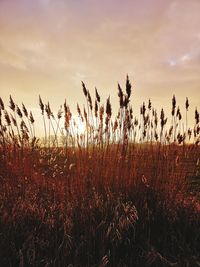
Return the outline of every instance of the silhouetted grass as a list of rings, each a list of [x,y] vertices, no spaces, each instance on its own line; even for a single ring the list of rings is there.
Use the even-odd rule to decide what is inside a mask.
[[[74,119],[66,100],[56,115],[52,112],[50,103],[44,104],[40,96],[39,103],[43,118],[44,136],[43,141],[36,137],[34,115],[23,105],[21,110],[10,96],[10,110],[5,109],[4,101],[0,98],[0,182],[1,186],[0,197],[0,266],[66,266],[70,267],[81,266],[114,266],[181,266],[200,266],[200,208],[198,188],[199,166],[199,135],[200,131],[199,114],[195,109],[195,124],[193,128],[188,128],[187,115],[190,103],[186,97],[185,120],[176,104],[176,99],[173,95],[172,103],[171,124],[167,125],[167,118],[162,108],[159,116],[149,99],[147,106],[144,102],[140,109],[140,119],[134,117],[130,101],[132,88],[127,76],[125,92],[118,84],[119,110],[117,116],[113,117],[112,106],[109,97],[104,106],[96,88],[94,103],[86,86],[82,83],[84,94],[86,98],[86,106],[82,111],[77,104],[78,117],[85,128],[84,132],[78,132],[79,124]]]

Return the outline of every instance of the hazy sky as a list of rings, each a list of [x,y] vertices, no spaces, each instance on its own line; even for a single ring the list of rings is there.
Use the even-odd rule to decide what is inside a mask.
[[[65,98],[70,105],[75,107],[77,101],[83,104],[83,96],[80,82],[82,79],[93,93],[95,85],[104,99],[110,94],[112,103],[117,104],[117,82],[123,83],[128,72],[133,85],[134,93],[132,98],[138,108],[140,103],[150,97],[158,108],[170,106],[173,93],[175,93],[180,104],[184,104],[187,95],[192,103],[191,109],[200,105],[200,0],[179,0],[175,1],[165,0],[56,0],[0,0],[0,94],[4,100],[8,102],[8,97],[11,93],[16,101],[25,103],[36,112],[38,107],[38,95],[41,94],[45,101],[50,100],[55,109],[60,106]]]

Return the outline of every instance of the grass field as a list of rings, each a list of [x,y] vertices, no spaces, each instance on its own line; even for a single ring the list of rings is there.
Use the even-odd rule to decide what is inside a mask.
[[[9,110],[5,108],[4,102],[0,98],[0,186],[0,266],[32,266],[105,267],[145,266],[160,267],[164,266],[191,267],[200,266],[200,198],[199,190],[200,172],[200,135],[199,112],[195,110],[195,126],[188,128],[187,115],[190,103],[186,97],[184,117],[177,105],[175,96],[173,96],[171,118],[167,119],[163,110],[158,114],[150,100],[147,104],[143,103],[140,110],[140,119],[134,117],[130,101],[132,87],[127,76],[125,91],[118,85],[119,113],[114,117],[109,97],[104,106],[97,91],[94,102],[83,82],[83,92],[86,98],[86,106],[82,111],[78,105],[77,110],[80,121],[84,127],[84,131],[78,132],[79,123],[74,121],[69,106],[65,103],[55,116],[52,111],[49,103],[44,104],[40,96],[39,103],[44,125],[44,140],[36,138],[34,115],[23,105],[21,109],[10,96]]]

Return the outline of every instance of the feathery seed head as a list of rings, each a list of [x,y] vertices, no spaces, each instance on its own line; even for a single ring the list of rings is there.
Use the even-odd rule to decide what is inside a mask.
[[[10,116],[14,126],[16,127],[17,126],[17,122],[15,118],[14,118],[12,114],[10,114]]]
[[[22,118],[23,116],[23,115],[19,107],[16,105],[16,111],[19,117]]]
[[[0,98],[0,109],[3,110],[4,110],[4,103],[1,97]]]
[[[22,109],[25,116],[28,117],[28,112],[24,104],[22,102]]]
[[[10,94],[10,99],[9,103],[10,101],[10,106],[11,110],[15,111],[15,104]]]
[[[120,86],[119,82],[118,85],[118,95],[120,103],[120,108],[123,108],[124,104],[123,96],[124,96],[122,89]]]
[[[97,102],[101,103],[100,102],[100,95],[98,93],[97,88],[95,88],[95,93]]]
[[[29,118],[31,123],[33,124],[35,120],[34,119],[32,112],[30,112]]]
[[[42,112],[42,116],[44,113],[44,105],[40,96],[39,94],[39,105]]]
[[[11,124],[11,121],[8,113],[5,109],[4,111],[4,116],[8,126],[12,125]]]
[[[132,88],[131,84],[129,80],[129,76],[127,74],[126,83],[126,91],[128,99],[130,98],[131,94],[131,88]]]
[[[189,105],[189,101],[187,96],[186,98],[185,107],[188,112]]]
[[[91,96],[89,92],[89,91],[88,89],[87,93],[89,105],[91,110],[92,110],[93,106],[92,105],[92,101]]]
[[[82,84],[83,92],[85,96],[86,98],[88,94],[88,90],[87,90],[85,85],[83,81],[82,80]]]
[[[176,100],[175,95],[173,95],[172,102],[172,116],[174,116],[176,107]]]
[[[200,123],[199,122],[199,113],[196,107],[195,109],[195,116],[196,124]]]
[[[96,99],[95,101],[95,117],[99,116],[98,115],[98,104]]]
[[[106,107],[106,113],[108,117],[111,117],[112,113],[112,110],[110,100],[110,95],[107,100]]]

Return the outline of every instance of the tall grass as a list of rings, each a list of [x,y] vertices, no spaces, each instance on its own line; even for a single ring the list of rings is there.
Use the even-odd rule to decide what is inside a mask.
[[[0,200],[1,205],[0,214],[0,266],[114,266],[199,266],[200,258],[200,207],[198,189],[200,148],[199,147],[200,135],[199,112],[195,109],[193,128],[189,128],[187,117],[189,106],[188,97],[185,104],[185,119],[177,105],[175,95],[172,99],[171,126],[162,108],[160,114],[152,105],[151,100],[140,106],[140,118],[134,117],[131,101],[132,86],[127,75],[125,90],[118,85],[119,111],[115,117],[109,96],[104,105],[96,88],[94,101],[86,85],[82,82],[83,93],[86,99],[86,106],[82,109],[77,105],[79,122],[74,119],[69,106],[65,101],[55,116],[49,102],[45,103],[39,96],[39,105],[43,119],[44,133],[44,142],[36,136],[34,115],[23,105],[21,109],[10,96],[9,110],[5,108],[4,102],[0,97],[0,181],[1,185]],[[78,131],[79,123],[84,125],[83,132]]]

